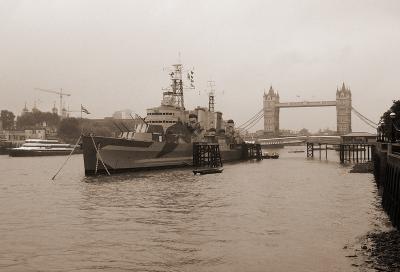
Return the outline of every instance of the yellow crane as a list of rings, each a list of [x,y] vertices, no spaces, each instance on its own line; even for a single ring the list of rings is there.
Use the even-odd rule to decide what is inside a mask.
[[[63,96],[71,96],[71,94],[63,92],[63,90],[64,89],[60,88],[60,91],[52,90],[54,89],[49,89],[35,88],[35,90],[44,92],[51,93],[59,95],[60,102],[60,106],[59,111],[60,116],[62,116],[62,112],[63,104],[62,99],[63,101]]]

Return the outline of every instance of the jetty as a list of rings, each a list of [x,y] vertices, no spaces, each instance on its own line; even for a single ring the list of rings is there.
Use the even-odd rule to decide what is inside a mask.
[[[215,143],[193,143],[193,166],[196,168],[192,171],[195,175],[198,174],[202,175],[206,174],[221,173],[223,170],[222,165],[223,167],[219,146],[219,144]]]

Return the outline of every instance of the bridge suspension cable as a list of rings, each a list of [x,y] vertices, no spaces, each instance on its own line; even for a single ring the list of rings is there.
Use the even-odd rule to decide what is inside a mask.
[[[363,115],[353,107],[352,106],[352,110],[356,115],[359,119],[369,126],[375,129],[376,129],[377,125],[377,124],[368,118]]]
[[[238,129],[242,131],[251,129],[253,127],[264,117],[264,114],[263,113],[256,118],[250,123],[244,127]]]
[[[258,111],[255,115],[245,122],[239,126],[238,125],[238,129],[245,129],[245,127],[249,126],[251,124],[256,120],[258,121],[260,118],[261,115],[263,118],[264,113],[263,115],[263,109],[259,110],[261,111]]]

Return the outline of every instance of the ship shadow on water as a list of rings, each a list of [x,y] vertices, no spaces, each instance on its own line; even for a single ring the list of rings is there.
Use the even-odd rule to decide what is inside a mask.
[[[111,183],[133,181],[141,181],[145,180],[149,181],[153,180],[158,180],[166,182],[175,182],[179,180],[183,182],[197,182],[202,180],[205,178],[201,175],[197,176],[193,174],[193,167],[189,166],[182,166],[180,167],[165,168],[155,169],[149,169],[114,172],[111,172],[110,176],[105,173],[101,173],[97,175],[90,176],[86,176],[82,177],[81,181],[85,183],[89,183],[93,184],[98,183]],[[229,171],[229,168],[234,168],[246,163],[253,164],[260,163],[263,161],[253,159],[255,160],[236,161],[232,161],[224,163],[224,167]],[[212,175],[218,176],[224,175],[224,173],[216,173]]]
[[[157,180],[161,181],[168,182],[179,180],[186,181],[197,181],[193,177],[192,168],[188,167],[179,167],[181,168],[163,169],[157,169],[147,170],[133,171],[112,173],[110,176],[104,173],[94,176],[85,176],[80,180],[85,183],[96,184],[126,182],[134,182],[148,180]]]

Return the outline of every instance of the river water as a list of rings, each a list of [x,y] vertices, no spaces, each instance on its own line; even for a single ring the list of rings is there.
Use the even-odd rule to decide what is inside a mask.
[[[49,180],[67,157],[20,158],[0,157],[0,271],[92,271],[96,270],[113,271],[359,271],[351,263],[347,246],[355,244],[359,238],[376,227],[376,218],[383,214],[377,204],[377,191],[371,174],[349,174],[349,168],[339,166],[336,154],[332,150],[328,155],[329,161],[316,159],[307,161],[304,153],[287,153],[290,149],[281,150],[281,159],[225,164],[223,174],[194,176],[189,169],[180,169],[119,174],[114,176],[84,177],[82,155],[74,155],[54,182]]]

